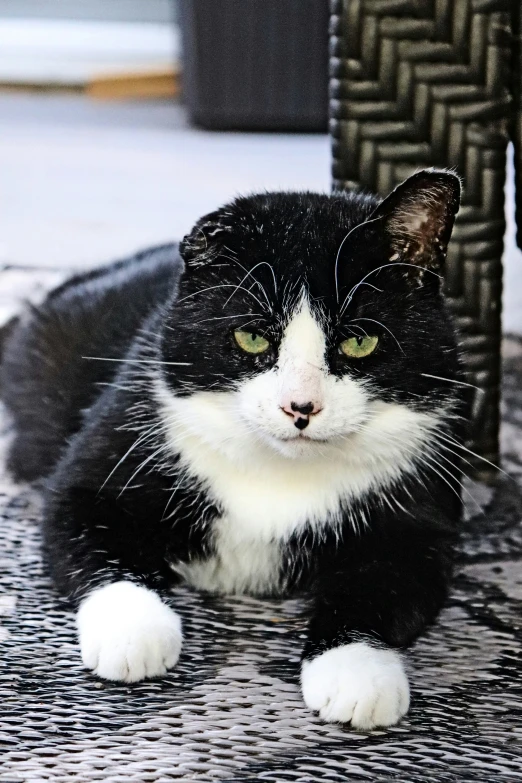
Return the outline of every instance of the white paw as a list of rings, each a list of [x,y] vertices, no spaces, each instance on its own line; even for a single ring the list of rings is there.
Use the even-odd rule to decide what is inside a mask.
[[[179,656],[182,640],[180,618],[154,592],[130,582],[120,581],[95,590],[82,603],[78,612],[77,623],[83,664],[102,678],[110,680],[132,682],[161,675],[174,666]]]
[[[350,722],[354,728],[369,730],[377,726],[388,726],[396,724],[407,712],[409,705],[409,686],[400,655],[395,650],[375,648],[363,642],[358,642],[331,649],[310,661],[303,662],[301,674],[301,685],[305,703],[312,710],[317,711],[323,720],[331,722]]]

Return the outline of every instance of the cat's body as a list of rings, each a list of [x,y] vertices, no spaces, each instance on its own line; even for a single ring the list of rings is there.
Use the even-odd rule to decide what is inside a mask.
[[[103,388],[100,384],[111,380],[120,364],[82,360],[87,355],[120,358],[125,354],[144,319],[157,304],[172,293],[182,270],[182,263],[176,245],[166,245],[137,255],[125,261],[71,278],[49,295],[42,307],[22,313],[17,328],[11,326],[12,336],[5,340],[5,353],[0,371],[0,397],[6,400],[15,419],[17,436],[10,454],[10,469],[19,479],[31,481],[48,474],[58,459],[68,437],[80,428],[83,417],[82,412],[90,406]]]
[[[302,685],[306,703],[327,719],[350,721],[361,728],[393,723],[408,709],[408,684],[395,648],[408,645],[436,615],[446,595],[453,542],[460,516],[458,446],[463,411],[455,337],[441,295],[438,274],[458,204],[458,180],[447,173],[419,173],[383,202],[355,195],[269,194],[241,199],[202,220],[181,246],[186,272],[174,244],[66,284],[12,330],[6,344],[0,386],[17,431],[9,464],[19,478],[46,477],[45,545],[59,589],[79,604],[78,624],[84,662],[105,678],[132,680],[161,673],[176,662],[182,640],[178,617],[153,593],[180,579],[201,590],[280,595],[295,589],[311,590],[316,604],[304,653]]]

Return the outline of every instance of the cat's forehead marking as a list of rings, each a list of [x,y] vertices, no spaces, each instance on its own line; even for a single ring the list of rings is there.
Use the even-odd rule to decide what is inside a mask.
[[[325,359],[326,342],[325,333],[319,321],[310,304],[308,297],[303,293],[290,318],[284,331],[279,351],[280,363],[295,360],[299,358],[321,369],[324,367]]]

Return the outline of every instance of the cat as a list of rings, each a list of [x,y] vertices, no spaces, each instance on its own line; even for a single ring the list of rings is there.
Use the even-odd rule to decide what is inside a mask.
[[[75,604],[82,663],[102,678],[131,682],[162,675],[176,663],[183,643],[180,618],[159,596],[171,583],[181,582],[206,591],[278,596],[305,590],[314,604],[300,668],[304,703],[326,721],[343,722],[364,730],[396,724],[409,708],[409,685],[401,652],[434,620],[446,597],[461,514],[461,446],[468,413],[456,334],[444,300],[441,277],[460,196],[460,179],[448,170],[417,171],[383,200],[359,193],[266,193],[239,198],[199,220],[180,244],[165,245],[103,269],[75,277],[50,294],[43,304],[21,315],[5,337],[0,389],[15,430],[8,464],[16,479],[42,482],[44,489],[43,545],[57,588]]]

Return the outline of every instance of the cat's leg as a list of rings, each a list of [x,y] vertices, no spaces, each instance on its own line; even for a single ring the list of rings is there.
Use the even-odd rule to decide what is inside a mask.
[[[356,550],[323,564],[316,588],[315,608],[303,654],[301,684],[305,703],[326,721],[351,723],[354,728],[369,730],[377,726],[394,726],[409,709],[409,686],[401,650],[411,643],[436,616],[445,599],[450,571],[450,543],[414,535],[401,540],[388,539],[377,542],[368,534],[365,543],[353,546]]]
[[[104,679],[130,682],[165,674],[177,661],[183,643],[180,617],[163,602],[153,587],[160,584],[160,571],[164,564],[161,539],[136,508],[137,516],[114,500],[80,488],[60,486],[59,481],[48,498],[44,522],[44,537],[47,556],[57,586],[77,607],[77,626],[82,658],[86,667]]]

